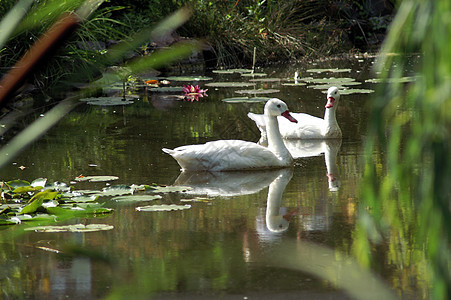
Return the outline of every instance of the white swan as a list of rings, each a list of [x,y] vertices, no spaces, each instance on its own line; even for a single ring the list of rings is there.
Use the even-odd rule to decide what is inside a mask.
[[[335,112],[340,98],[340,94],[337,87],[330,87],[327,92],[327,102],[325,106],[325,110],[324,119],[316,117],[303,113],[292,113],[292,115],[298,122],[296,125],[288,123],[283,118],[278,118],[281,136],[285,139],[320,139],[341,138],[342,134],[341,130],[337,122]],[[261,136],[260,143],[264,144],[266,140],[266,127],[263,115],[249,113],[248,117],[256,122],[257,125],[261,132]]]
[[[283,142],[279,130],[277,116],[282,116],[293,122],[297,122],[289,113],[287,105],[281,100],[276,98],[272,98],[265,103],[264,113],[265,127],[267,128],[268,148],[255,143],[239,140],[222,140],[210,142],[205,144],[181,146],[172,150],[164,148],[162,150],[170,155],[178,162],[181,167],[182,171],[198,171],[202,170],[217,171],[250,170],[266,169],[287,167],[292,165],[293,159]]]

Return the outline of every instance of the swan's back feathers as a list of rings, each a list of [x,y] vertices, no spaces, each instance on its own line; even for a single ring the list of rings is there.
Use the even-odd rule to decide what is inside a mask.
[[[194,171],[207,170],[211,171],[236,170],[257,170],[278,167],[288,167],[291,163],[286,162],[274,155],[274,153],[267,148],[251,142],[236,140],[221,140],[205,143],[207,144],[181,146],[172,150],[164,148],[163,151],[171,155],[179,164],[183,171]]]

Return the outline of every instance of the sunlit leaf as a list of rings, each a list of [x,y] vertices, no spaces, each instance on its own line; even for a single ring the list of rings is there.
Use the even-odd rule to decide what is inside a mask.
[[[148,212],[157,211],[170,211],[185,210],[191,208],[191,205],[179,205],[171,204],[169,205],[153,205],[138,207],[135,209],[138,211],[144,211]]]
[[[153,92],[183,92],[183,87],[180,87],[177,86],[173,87],[165,87],[151,88],[150,90]]]
[[[131,202],[146,201],[150,201],[163,198],[159,195],[131,195],[129,196],[125,196],[115,197],[111,199],[111,200],[119,202]]]
[[[246,77],[263,77],[268,75],[265,73],[244,73],[242,74],[241,75],[241,76]]]
[[[107,176],[103,175],[101,176],[87,176],[79,177],[75,178],[75,181],[79,181],[81,182],[85,181],[94,182],[104,182],[111,181],[119,179],[119,177],[115,176]]]
[[[114,226],[105,224],[91,224],[85,225],[81,224],[77,224],[75,225],[64,225],[42,226],[30,227],[25,229],[26,231],[45,232],[49,233],[66,232],[92,232],[110,230],[114,229]]]
[[[13,190],[16,188],[30,186],[30,183],[28,181],[22,180],[14,180],[6,182]]]
[[[250,103],[265,102],[271,98],[265,97],[234,97],[232,98],[226,98],[222,100],[223,102],[232,103]]]
[[[116,106],[133,104],[134,103],[131,98],[115,97],[90,97],[92,98],[88,98],[80,99],[80,101],[85,102],[90,105],[109,106]]]
[[[187,203],[188,202],[197,203],[195,202],[205,203],[209,203],[213,200],[211,198],[199,197],[195,197],[197,198],[186,199],[182,199],[179,201]]]
[[[235,91],[236,93],[241,94],[267,94],[280,92],[280,90],[274,89],[255,89],[253,90],[241,90]]]
[[[214,70],[211,72],[218,74],[226,74],[243,73],[250,73],[254,70],[250,69],[228,69],[226,70]]]
[[[244,87],[255,86],[255,83],[245,82],[211,82],[213,83],[209,83],[205,84],[206,86],[213,87]]]
[[[299,82],[297,83],[282,83],[283,86],[288,86],[293,87],[300,86],[304,86],[307,84],[303,82]]]
[[[340,90],[340,94],[342,95],[357,94],[368,94],[373,93],[376,91],[369,89],[343,89],[345,90]]]
[[[350,72],[353,70],[349,69],[346,69],[330,68],[328,69],[309,69],[305,72],[318,73],[330,72],[335,73],[346,72]]]
[[[253,82],[279,82],[283,79],[279,78],[258,78],[256,79],[251,79],[248,81]]]
[[[206,81],[213,80],[213,78],[212,77],[202,76],[173,76],[165,78],[170,81],[184,81],[188,82],[197,81]]]
[[[39,179],[35,179],[31,184],[31,186],[36,187],[43,187],[45,186],[47,182],[47,178],[37,178]]]
[[[150,186],[149,189],[151,192],[156,193],[163,193],[180,192],[184,192],[192,189],[191,187],[183,186]]]
[[[103,189],[103,191],[98,195],[101,196],[117,196],[129,194],[133,194],[134,190],[134,189],[129,186],[125,185],[115,185]]]

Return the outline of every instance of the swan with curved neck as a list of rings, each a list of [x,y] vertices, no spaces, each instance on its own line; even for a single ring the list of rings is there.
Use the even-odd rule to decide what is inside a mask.
[[[297,122],[289,113],[287,105],[281,100],[276,98],[272,98],[265,103],[264,114],[264,120],[267,131],[268,147],[265,147],[252,142],[237,140],[221,140],[205,143],[207,144],[181,146],[172,150],[164,148],[162,150],[172,156],[178,163],[183,171],[203,171],[201,170],[216,171],[252,170],[288,167],[292,165],[293,159],[283,142],[279,129],[278,116],[282,116],[291,122]]]
[[[336,110],[340,98],[340,94],[337,87],[330,87],[327,92],[327,102],[325,106],[325,111],[324,118],[320,118],[303,113],[292,113],[292,116],[299,122],[296,124],[291,124],[280,118],[277,119],[280,127],[280,134],[285,139],[321,139],[340,138],[342,137],[342,133],[336,119]],[[248,117],[256,122],[257,125],[261,132],[261,138],[260,143],[265,143],[267,136],[267,131],[263,115],[249,113]]]

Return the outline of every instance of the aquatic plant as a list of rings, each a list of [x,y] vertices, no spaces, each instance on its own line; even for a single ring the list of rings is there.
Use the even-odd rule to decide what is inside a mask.
[[[209,96],[205,93],[209,90],[207,89],[201,89],[197,84],[196,86],[190,85],[184,85],[183,88],[184,95],[186,100],[189,101],[193,102],[194,100],[199,101],[199,97]]]
[[[451,232],[450,188],[451,174],[451,132],[450,96],[451,92],[451,58],[449,50],[451,46],[451,22],[444,22],[451,13],[451,3],[447,0],[411,0],[400,2],[400,6],[376,64],[375,71],[380,72],[382,83],[378,87],[376,96],[370,103],[369,131],[366,146],[366,158],[364,184],[362,190],[358,225],[355,231],[354,253],[362,265],[373,266],[372,249],[388,244],[386,260],[400,269],[415,269],[416,278],[405,278],[404,274],[394,275],[397,285],[412,284],[411,281],[424,282],[430,287],[430,295],[422,296],[433,299],[448,299],[451,295],[451,252],[449,247]],[[411,75],[406,73],[409,57],[413,53],[421,53],[420,60],[416,68],[418,75],[415,81],[406,84],[396,80]],[[385,153],[383,166],[375,165],[373,152],[379,148]],[[390,249],[412,243],[411,249],[396,254]],[[404,226],[412,223],[417,224],[412,227]]]

